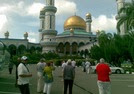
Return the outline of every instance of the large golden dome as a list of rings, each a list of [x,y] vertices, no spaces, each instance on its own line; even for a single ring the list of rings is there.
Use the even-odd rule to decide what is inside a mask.
[[[64,30],[74,28],[74,29],[77,28],[86,29],[86,23],[83,18],[82,18],[78,16],[72,16],[70,17],[65,21],[64,26]]]

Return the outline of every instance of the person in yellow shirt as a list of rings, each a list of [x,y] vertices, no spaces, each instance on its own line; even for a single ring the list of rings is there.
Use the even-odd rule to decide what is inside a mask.
[[[44,80],[45,84],[43,92],[43,94],[50,94],[52,84],[53,80],[53,73],[52,73],[55,68],[54,69],[53,62],[49,62],[48,64],[47,62],[47,65],[44,69]]]

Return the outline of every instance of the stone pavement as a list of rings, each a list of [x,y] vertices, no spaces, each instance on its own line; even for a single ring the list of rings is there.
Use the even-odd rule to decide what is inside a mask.
[[[86,73],[82,72],[81,68],[76,68],[76,73],[75,82],[74,80],[75,85],[73,87],[73,94],[92,94],[92,93],[89,92],[94,92],[93,94],[98,94],[98,89],[96,84],[96,80],[93,80],[96,78],[93,78],[97,75],[95,74],[90,74],[92,75],[88,74],[88,76]],[[51,94],[63,94],[63,83],[61,75],[62,77],[62,69],[59,67],[58,66],[54,72],[54,82],[53,82]],[[36,84],[38,84],[34,82],[37,82],[36,72],[35,68],[36,70],[36,67],[32,65],[33,66],[30,66],[32,70],[33,76],[33,78],[31,80],[31,85],[32,83],[31,90],[32,94],[37,94],[36,91]],[[86,90],[88,91],[85,91]]]
[[[75,83],[73,87],[73,94],[89,94],[93,93],[94,94],[98,94],[98,90],[96,82],[97,80],[97,75],[95,74],[87,74],[84,72],[82,72],[81,68],[76,68],[76,75],[74,83]],[[134,90],[134,75],[132,74],[112,74],[110,78],[111,78],[112,88],[112,94],[133,94]],[[8,70],[9,69],[4,69],[4,70],[0,72],[0,94],[20,94],[18,88],[15,88],[14,84],[15,80],[15,72],[14,70],[12,75],[9,75]],[[62,74],[60,66],[59,68],[58,66],[54,72],[54,81],[52,87],[51,94],[63,94],[63,82],[61,76]],[[32,72],[33,76],[30,81],[30,88],[31,94],[39,94],[36,92],[37,82],[36,65],[29,65],[30,71]]]

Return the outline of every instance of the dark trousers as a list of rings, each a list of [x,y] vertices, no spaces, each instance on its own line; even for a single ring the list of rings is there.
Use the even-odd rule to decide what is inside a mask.
[[[64,94],[67,94],[68,85],[69,87],[69,94],[72,94],[73,82],[73,80],[64,80]]]
[[[21,94],[30,94],[29,85],[30,84],[26,84],[22,85],[19,85],[19,88],[21,92]]]
[[[12,69],[14,68],[9,68],[9,74],[12,74]]]

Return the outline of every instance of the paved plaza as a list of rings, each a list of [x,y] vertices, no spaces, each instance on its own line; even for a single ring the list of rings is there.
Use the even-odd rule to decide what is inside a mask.
[[[98,90],[96,82],[97,78],[97,75],[95,74],[87,74],[81,71],[81,68],[76,68],[76,76],[73,88],[73,94],[98,94]],[[132,74],[113,74],[109,77],[111,78],[112,88],[112,94],[133,94],[134,92],[134,75]],[[18,88],[17,89],[14,85],[15,81],[15,69],[14,67],[13,74],[9,76],[8,69],[4,69],[4,70],[0,72],[0,94],[20,94]],[[63,94],[63,82],[61,76],[61,68],[59,67],[57,67],[54,73],[54,82],[52,88],[51,94]],[[36,92],[37,80],[36,69],[36,65],[29,65],[30,70],[34,76],[31,78],[30,85],[31,94],[39,94]]]

